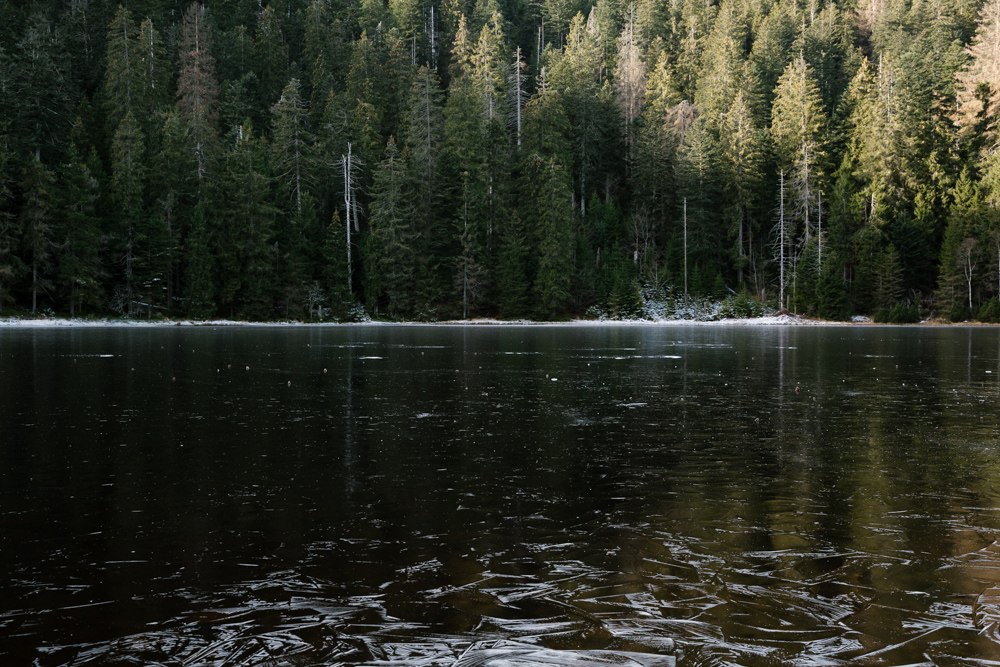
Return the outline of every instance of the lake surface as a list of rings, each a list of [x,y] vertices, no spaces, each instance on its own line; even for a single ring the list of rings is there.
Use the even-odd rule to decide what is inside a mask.
[[[644,665],[651,653],[677,665],[993,664],[1000,659],[1000,596],[1000,455],[1000,330],[991,328],[636,326],[354,326],[0,329],[0,665],[369,665],[417,667],[488,664],[486,648],[540,647],[535,664],[572,660]]]

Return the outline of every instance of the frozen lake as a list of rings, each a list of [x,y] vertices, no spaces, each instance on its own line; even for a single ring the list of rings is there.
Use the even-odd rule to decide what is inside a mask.
[[[355,326],[317,327],[0,328],[0,572],[0,665],[379,665],[386,667],[529,665],[986,665],[1000,656],[1000,398],[1000,329],[955,327]]]

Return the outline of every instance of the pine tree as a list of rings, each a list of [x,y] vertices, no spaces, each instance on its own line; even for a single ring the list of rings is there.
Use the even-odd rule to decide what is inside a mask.
[[[777,89],[779,80],[785,70],[795,37],[797,24],[796,15],[798,11],[797,3],[782,0],[773,6],[756,31],[755,37],[748,61],[751,75],[750,80],[754,85],[755,113],[760,121],[766,121]]]
[[[680,218],[686,201],[687,235],[688,254],[693,267],[700,267],[709,277],[720,270],[725,251],[723,244],[725,234],[719,209],[718,188],[718,143],[704,118],[700,116],[690,124],[679,145],[675,165],[675,178],[678,188],[675,213]]]
[[[447,256],[450,250],[451,227],[442,207],[445,197],[444,136],[443,96],[436,73],[430,67],[420,67],[412,84],[409,101],[406,130],[406,146],[409,153],[409,177],[413,183],[415,239],[414,311],[426,314],[433,312],[433,304],[439,301],[448,290],[451,276],[441,271],[449,262]]]
[[[138,71],[136,77],[137,92],[136,109],[137,117],[144,119],[140,123],[144,132],[150,136],[156,125],[156,115],[170,103],[172,95],[169,86],[171,75],[171,69],[166,56],[166,50],[160,35],[150,18],[146,18],[140,25],[136,37],[134,57],[134,64]]]
[[[153,169],[158,177],[148,184],[153,208],[163,231],[165,274],[165,302],[168,309],[172,308],[175,299],[183,295],[181,289],[184,259],[182,249],[182,242],[193,229],[194,209],[200,204],[204,213],[209,196],[199,196],[196,161],[194,153],[189,148],[186,122],[174,107],[162,115],[162,125],[158,131],[160,137],[159,150],[153,159]],[[191,291],[186,288],[182,291],[186,294]]]

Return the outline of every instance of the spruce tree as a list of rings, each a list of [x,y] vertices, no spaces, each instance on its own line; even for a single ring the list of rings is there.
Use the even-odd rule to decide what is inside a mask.
[[[989,0],[982,5],[975,37],[966,50],[969,60],[964,68],[956,73],[957,93],[957,121],[963,130],[985,132],[995,141],[997,124],[1000,119],[1000,37],[1000,0]]]
[[[128,112],[117,129],[112,146],[112,178],[111,189],[119,221],[115,230],[115,244],[123,273],[122,293],[125,300],[123,311],[130,315],[134,314],[137,307],[138,286],[137,265],[141,260],[140,247],[143,218],[145,214],[144,205],[144,196],[146,185],[146,168],[143,162],[143,135],[133,115]]]
[[[825,143],[823,137],[826,121],[821,98],[812,69],[800,53],[786,68],[778,84],[772,114],[771,132],[779,167],[785,171],[788,180],[790,201],[803,243],[808,243],[814,232],[816,220],[815,211],[820,175],[820,160],[825,154]]]
[[[205,214],[205,206],[200,201],[194,208],[191,229],[185,251],[186,256],[185,269],[185,310],[189,316],[199,319],[210,319],[215,313],[213,271],[214,265],[211,249],[212,245],[210,233]]]
[[[571,301],[570,285],[573,272],[572,253],[573,249],[571,195],[571,187],[568,174],[554,159],[537,163],[535,173],[539,183],[537,200],[539,225],[537,229],[538,267],[534,288],[538,301],[538,311],[545,319],[553,319],[564,313]]]
[[[199,184],[206,178],[218,153],[218,135],[217,130],[219,89],[215,74],[215,60],[211,53],[211,32],[206,9],[197,3],[192,3],[185,11],[178,49],[179,69],[177,88],[178,110],[187,125],[188,146],[196,166],[196,175]]]
[[[760,240],[761,235],[754,213],[763,179],[763,167],[765,152],[763,130],[757,125],[746,94],[741,90],[737,94],[721,124],[720,168],[725,186],[729,223],[728,236],[734,241],[733,264],[737,270],[738,282],[742,285],[752,251],[750,247],[751,241],[755,236]]]
[[[56,208],[54,188],[55,180],[54,175],[42,163],[38,151],[24,168],[21,188],[24,198],[21,210],[21,228],[23,232],[22,243],[31,277],[30,288],[32,295],[32,314],[36,312],[39,292],[47,292],[52,286],[52,281],[47,277],[51,264]]]
[[[1,95],[11,97],[4,114],[12,122],[10,138],[21,160],[30,160],[30,154],[40,150],[44,161],[53,163],[62,157],[73,118],[71,111],[79,94],[70,75],[71,62],[65,52],[66,40],[62,27],[58,23],[50,22],[41,11],[31,14],[25,25],[21,39],[12,45],[10,61],[0,63],[9,70],[0,75],[6,89]]]
[[[365,293],[367,309],[377,316],[380,302],[385,299],[387,313],[393,317],[399,317],[408,311],[413,297],[412,291],[414,270],[413,241],[414,237],[412,199],[405,158],[399,154],[394,139],[390,138],[385,151],[385,156],[375,174],[372,189],[369,222],[370,226],[365,246]]]
[[[222,196],[230,203],[225,212],[223,232],[219,241],[219,266],[225,277],[217,297],[217,303],[224,314],[252,319],[269,319],[273,316],[275,303],[279,295],[275,280],[281,247],[275,247],[275,223],[278,212],[271,200],[272,179],[266,164],[266,148],[260,138],[254,138],[252,126],[247,123],[240,127],[235,138],[234,146],[227,156],[220,186]]]
[[[527,245],[528,236],[520,219],[515,210],[500,228],[500,247],[498,269],[498,308],[500,317],[504,319],[518,319],[530,316],[530,283],[528,279],[526,268],[528,250]]]
[[[275,11],[273,5],[268,4],[260,14],[254,44],[254,54],[257,76],[260,83],[261,106],[268,109],[278,100],[287,81],[287,59],[284,47],[279,13]]]
[[[272,162],[278,184],[285,193],[289,211],[301,211],[303,195],[311,189],[313,174],[313,145],[314,139],[309,127],[309,108],[301,93],[301,86],[298,80],[293,78],[285,87],[278,102],[271,108],[272,120]]]
[[[56,280],[59,289],[69,305],[71,318],[75,316],[85,307],[96,308],[101,304],[102,280],[106,273],[101,264],[99,251],[100,225],[97,207],[100,194],[100,184],[79,152],[75,144],[71,144],[67,162],[61,167],[58,232],[56,236],[57,260],[58,266]]]
[[[23,273],[25,268],[17,250],[20,238],[20,218],[9,209],[13,198],[10,184],[13,179],[12,155],[8,148],[8,141],[6,135],[0,131],[0,313],[6,304],[13,303],[13,286]]]
[[[326,289],[333,317],[338,320],[346,319],[354,303],[354,299],[351,287],[348,267],[345,226],[341,219],[338,211],[334,211],[331,222],[327,229],[323,247],[323,279]]]

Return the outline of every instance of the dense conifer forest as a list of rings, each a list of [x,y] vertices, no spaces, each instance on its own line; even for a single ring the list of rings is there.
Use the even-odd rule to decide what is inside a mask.
[[[259,0],[135,0],[121,5],[103,0],[0,1],[0,312],[148,317],[349,319],[364,316],[429,320],[479,316],[548,319],[587,314],[637,315],[645,296],[676,304],[686,299],[737,299],[834,319],[865,312],[900,321],[933,312],[950,319],[1000,320],[1000,163],[996,135],[1000,106],[1000,0],[595,0]]]

